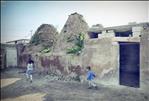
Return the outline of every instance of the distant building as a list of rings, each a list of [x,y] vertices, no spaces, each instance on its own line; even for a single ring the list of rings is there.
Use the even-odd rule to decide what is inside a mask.
[[[105,27],[105,28],[98,24],[91,27],[88,31],[89,38],[94,38],[109,37],[131,37],[129,36],[134,37],[142,35],[139,33],[149,26],[149,23],[140,23],[138,24],[131,24],[118,26],[110,27]]]
[[[16,40],[7,42],[2,44],[1,42],[1,55],[0,59],[1,63],[1,69],[3,69],[9,67],[17,67],[18,65],[19,57],[21,53],[22,49],[23,51],[24,46],[28,44],[29,42],[29,40],[27,39],[19,39],[21,40]]]
[[[5,42],[8,44],[24,44],[24,45],[28,44],[30,40],[28,39],[18,39],[20,40],[16,40]]]

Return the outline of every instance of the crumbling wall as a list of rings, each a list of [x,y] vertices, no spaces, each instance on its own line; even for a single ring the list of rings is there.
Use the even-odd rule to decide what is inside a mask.
[[[86,66],[90,65],[97,75],[98,79],[103,80],[101,81],[106,81],[108,80],[110,82],[116,82],[112,80],[114,79],[118,80],[118,74],[119,50],[119,46],[117,42],[113,42],[112,39],[113,38],[102,38],[100,39],[93,39],[85,40],[85,45],[83,50],[81,54],[79,55],[64,54],[52,53],[54,52],[48,53],[43,53],[45,54],[39,53],[33,53],[31,54],[33,59],[35,62],[35,67],[36,71],[37,71],[49,74],[49,73],[53,73],[59,75],[69,76],[71,77],[85,75],[85,70]],[[22,58],[23,59],[24,59],[23,61],[27,61],[27,53],[26,55],[24,54]],[[112,79],[110,81],[110,78],[114,78]],[[117,80],[116,84],[118,82]],[[22,62],[24,63],[26,62]]]
[[[17,65],[18,67],[22,67],[22,59],[26,59],[27,58],[23,56],[25,58],[22,58],[22,54],[24,52],[25,46],[24,44],[20,43],[21,44],[16,44],[17,54]]]
[[[117,42],[112,42],[112,38],[103,38],[99,39],[94,39],[86,40],[85,45],[86,43],[84,51],[82,55],[82,63],[85,68],[88,64],[89,65],[92,67],[93,71],[95,71],[97,75],[100,80],[107,81],[108,83],[108,81],[112,83],[113,82],[118,83],[118,74],[119,52],[119,46]],[[112,79],[110,81],[110,78],[114,78]],[[114,81],[112,80],[116,80],[116,82]]]
[[[81,62],[77,62],[81,59],[78,58],[80,58],[79,56],[75,56],[61,55],[52,55],[46,54],[48,55],[41,55],[38,57],[40,62],[37,62],[41,64],[38,64],[38,68],[43,68],[43,71],[50,73],[52,73],[60,75],[68,75],[72,73],[70,72],[74,72],[77,75],[81,75],[82,73],[82,69]]]
[[[32,55],[32,57],[35,62],[36,71],[51,72],[59,71],[62,74],[68,74],[72,72],[75,72],[76,74],[80,74],[78,71],[81,65],[82,65],[80,56],[70,55],[72,54],[67,54],[68,47],[70,49],[74,46],[76,42],[76,37],[77,39],[80,34],[87,34],[88,26],[88,25],[84,19],[83,16],[77,13],[70,14],[60,34],[58,34],[56,28],[52,25],[47,24],[43,24],[40,26],[38,28],[35,33],[32,37],[29,45],[26,46],[20,58],[20,62],[24,68],[26,65],[27,60],[27,55]]]
[[[1,64],[0,65],[1,65],[0,69],[5,69],[6,67],[6,49],[5,44],[1,44],[1,55],[0,60]]]
[[[84,75],[85,71],[85,67],[86,68],[82,63],[83,63],[82,60],[83,62],[82,58],[83,60],[81,53],[79,56],[75,55],[67,55],[66,57],[67,65],[69,73],[72,72],[76,73],[78,75]]]
[[[64,73],[64,67],[61,62],[63,61],[60,61],[61,56],[40,56],[40,62],[42,67],[45,73],[46,71],[47,75],[48,73],[52,73],[55,74],[60,75]]]
[[[27,54],[21,54],[19,57],[19,67],[24,68],[28,67],[27,66],[27,64],[29,57],[30,54],[26,53]]]

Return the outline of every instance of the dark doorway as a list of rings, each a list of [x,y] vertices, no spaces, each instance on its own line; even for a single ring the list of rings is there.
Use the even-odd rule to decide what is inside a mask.
[[[95,32],[90,32],[89,35],[90,38],[98,38],[98,34],[100,34]]]
[[[115,32],[115,36],[118,37],[126,37],[133,36],[132,33],[132,31],[130,29],[129,31],[119,32]]]
[[[119,59],[120,63],[119,76],[120,85],[123,85],[133,87],[138,87],[136,88],[140,87],[140,44],[137,42],[119,42],[120,48],[120,61]]]

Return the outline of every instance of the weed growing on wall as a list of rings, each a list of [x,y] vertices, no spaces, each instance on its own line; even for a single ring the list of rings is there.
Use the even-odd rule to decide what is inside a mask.
[[[44,49],[39,52],[44,53],[49,53],[51,50],[51,48],[47,47],[44,48]]]
[[[67,54],[78,54],[79,55],[84,47],[84,34],[82,33],[80,33],[78,37],[77,35],[74,40],[75,44],[72,48],[68,48],[67,50]]]

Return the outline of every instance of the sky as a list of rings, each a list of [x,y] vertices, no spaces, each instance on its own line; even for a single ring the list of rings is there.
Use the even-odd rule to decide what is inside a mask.
[[[105,27],[124,25],[128,24],[130,22],[138,22],[136,23],[143,22],[149,22],[149,1],[1,1],[1,42],[5,42],[20,39],[30,39],[31,35],[33,35],[37,29],[41,24],[51,24],[55,26],[59,32],[60,32],[64,25],[68,17],[71,13],[77,12],[82,15],[90,27],[95,24],[101,24]]]

